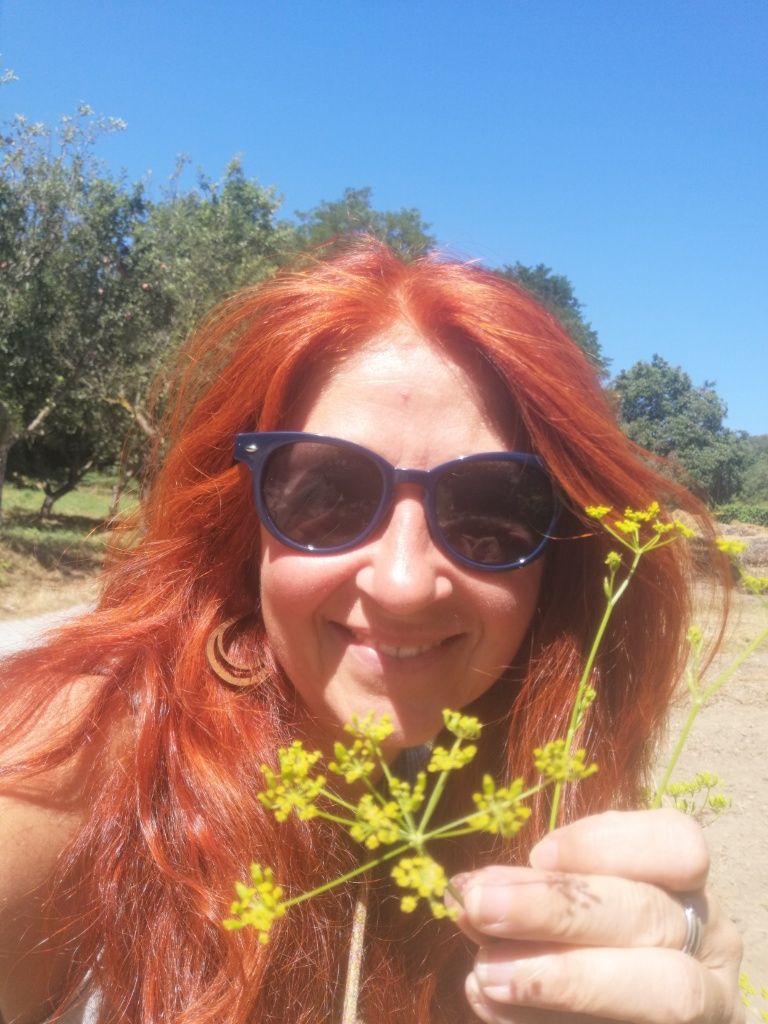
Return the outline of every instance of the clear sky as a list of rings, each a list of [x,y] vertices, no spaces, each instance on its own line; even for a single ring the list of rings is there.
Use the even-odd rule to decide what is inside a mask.
[[[109,164],[136,179],[151,171],[151,190],[158,195],[180,152],[216,178],[233,154],[242,154],[246,173],[283,194],[285,216],[340,196],[345,187],[371,186],[376,208],[417,207],[447,251],[493,264],[542,262],[570,278],[615,372],[657,353],[688,371],[697,385],[711,379],[729,407],[729,426],[768,434],[768,174],[768,1],[756,0],[218,0],[0,0],[0,62],[20,77],[0,90],[0,115],[51,121],[86,101],[100,113],[124,117],[129,129],[100,147]]]

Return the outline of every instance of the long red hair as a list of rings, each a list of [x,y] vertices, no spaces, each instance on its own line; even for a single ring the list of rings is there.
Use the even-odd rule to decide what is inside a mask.
[[[258,531],[247,479],[231,457],[236,432],[279,428],[315,372],[397,321],[406,320],[437,345],[473,348],[496,369],[530,441],[558,483],[568,509],[548,553],[540,608],[517,661],[473,709],[487,722],[490,735],[474,765],[456,779],[449,801],[467,803],[480,774],[529,775],[531,748],[563,734],[577,680],[601,613],[606,537],[586,526],[577,511],[590,504],[643,507],[655,498],[693,514],[710,531],[701,503],[659,471],[621,432],[592,365],[560,325],[523,290],[482,269],[430,257],[406,265],[382,245],[367,239],[327,262],[315,262],[230,297],[205,321],[180,356],[166,432],[170,447],[147,493],[133,544],[114,553],[97,610],[62,630],[49,644],[11,660],[4,689],[3,730],[17,742],[52,694],[80,677],[89,696],[44,745],[2,770],[11,781],[61,766],[89,745],[96,751],[87,784],[90,813],[62,861],[61,887],[76,896],[72,988],[89,972],[103,994],[103,1019],[138,1024],[233,1024],[335,1020],[344,978],[353,888],[304,904],[278,921],[268,947],[258,945],[253,934],[222,931],[234,880],[243,877],[252,858],[270,864],[288,890],[308,888],[354,865],[360,852],[338,831],[313,822],[278,825],[257,800],[261,765],[290,741],[295,721],[293,689],[272,660],[259,613]],[[606,638],[597,671],[599,692],[584,740],[601,771],[568,795],[567,816],[638,803],[652,752],[682,662],[691,588],[685,545],[674,544],[646,559]],[[380,882],[367,933],[361,1013],[364,1021],[454,1022],[472,1019],[460,993],[471,952],[452,927],[401,914],[385,880]],[[231,659],[271,666],[268,680],[250,692],[222,685],[205,660],[206,642],[215,626],[236,618]],[[547,827],[543,804],[516,844],[497,848],[482,840],[444,851],[449,870],[520,856]]]

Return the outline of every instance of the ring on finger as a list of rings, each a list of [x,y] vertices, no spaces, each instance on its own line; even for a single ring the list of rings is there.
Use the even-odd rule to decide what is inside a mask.
[[[685,918],[685,937],[680,951],[692,957],[696,956],[701,946],[703,927],[703,921],[691,899],[683,898],[681,902]]]

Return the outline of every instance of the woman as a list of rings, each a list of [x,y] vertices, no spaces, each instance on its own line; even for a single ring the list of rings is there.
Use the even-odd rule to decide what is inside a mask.
[[[266,947],[253,934],[221,930],[234,884],[254,858],[270,865],[286,888],[300,892],[354,867],[361,853],[341,832],[316,821],[276,823],[256,798],[263,785],[260,768],[295,737],[327,751],[352,713],[389,713],[396,727],[387,754],[408,757],[440,730],[442,707],[469,708],[487,724],[476,762],[457,775],[443,812],[466,805],[482,774],[528,775],[532,748],[564,734],[576,683],[601,612],[606,540],[583,523],[579,510],[590,504],[643,507],[654,497],[703,517],[696,500],[652,469],[618,430],[591,366],[555,321],[521,290],[477,269],[430,259],[407,265],[370,240],[330,260],[233,296],[205,323],[184,353],[167,433],[173,442],[142,511],[138,540],[114,557],[98,608],[40,649],[11,662],[4,693],[4,831],[0,872],[0,1008],[6,1023],[37,1022],[87,991],[99,1022],[313,1022],[338,1020],[350,955],[348,937],[359,885],[306,902],[278,920]],[[414,1022],[620,1020],[738,1022],[738,939],[705,890],[708,857],[699,832],[689,820],[670,813],[602,811],[639,806],[653,745],[681,665],[689,590],[683,545],[672,545],[645,559],[605,641],[597,672],[598,693],[583,739],[601,771],[569,794],[566,826],[547,837],[544,800],[515,844],[478,838],[437,851],[464,896],[459,926],[401,914],[386,876],[372,880],[361,970],[360,1021]],[[435,468],[469,455],[510,452],[494,460],[470,460],[463,489]],[[368,501],[383,472],[393,486],[378,506]],[[555,525],[552,479],[562,506]],[[501,472],[504,489],[487,482]]]

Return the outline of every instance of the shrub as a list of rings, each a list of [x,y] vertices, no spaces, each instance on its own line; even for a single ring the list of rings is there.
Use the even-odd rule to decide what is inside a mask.
[[[715,507],[714,513],[717,520],[723,523],[730,523],[736,521],[749,524],[768,527],[768,503],[751,503],[736,501]]]

